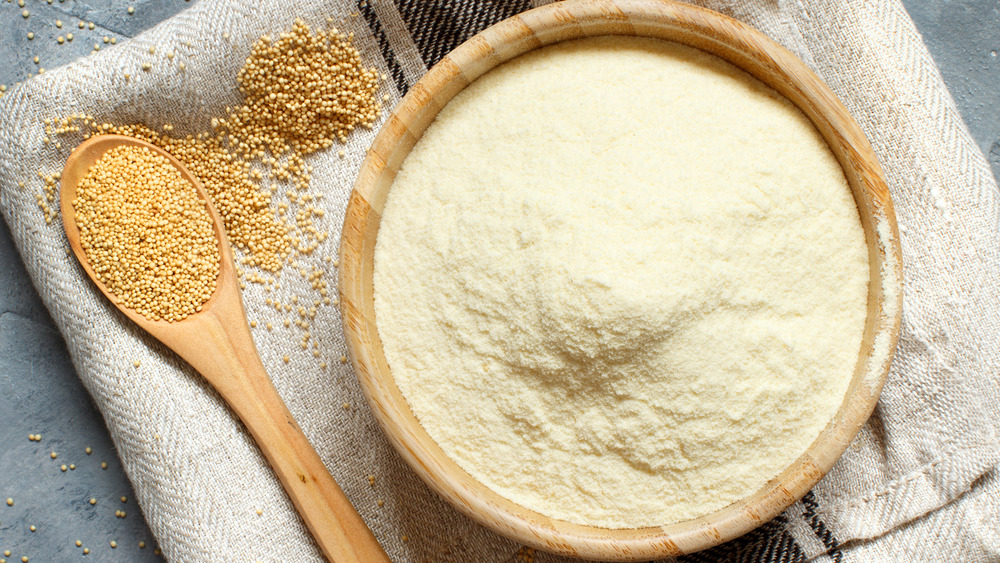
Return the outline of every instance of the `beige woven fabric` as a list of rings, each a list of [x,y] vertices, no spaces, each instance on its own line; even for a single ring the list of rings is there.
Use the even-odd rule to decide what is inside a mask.
[[[765,532],[708,554],[723,560],[730,555],[765,561],[816,556],[865,560],[905,553],[907,531],[938,518],[957,523],[953,513],[984,524],[966,527],[922,552],[930,560],[996,560],[1000,557],[988,523],[999,521],[995,480],[990,471],[998,459],[1000,324],[995,297],[1000,261],[997,188],[984,159],[969,136],[931,60],[898,0],[746,0],[704,3],[751,24],[793,50],[827,81],[858,119],[883,162],[902,225],[906,291],[902,341],[883,398],[871,422],[831,474],[807,497]],[[308,0],[206,0],[129,42],[29,80],[0,99],[0,206],[33,280],[65,338],[80,375],[104,416],[151,528],[170,561],[317,561],[318,552],[275,478],[238,422],[196,374],[112,310],[68,257],[59,220],[46,225],[34,199],[43,189],[38,174],[59,171],[75,140],[68,136],[60,148],[43,144],[43,119],[81,111],[114,123],[174,124],[176,134],[208,130],[210,119],[239,101],[234,77],[253,42],[263,34],[284,31],[297,16],[321,26],[329,16],[340,28],[353,33],[366,61],[410,84],[427,70],[405,16],[424,9],[416,0],[369,0],[381,26],[376,34],[353,2]],[[243,296],[250,316],[277,329],[254,332],[261,356],[280,393],[332,473],[395,561],[504,561],[514,558],[519,546],[480,528],[431,493],[393,451],[370,415],[350,368],[337,360],[346,352],[338,314],[332,306],[321,309],[311,330],[331,368],[320,369],[318,361],[298,346],[300,333],[279,327],[285,316],[266,306],[262,287],[250,283]],[[351,185],[374,131],[352,133],[343,160],[334,151],[313,155],[314,187],[324,192],[330,238],[301,266],[325,268],[333,281],[337,272],[321,258],[336,255],[341,221]],[[151,45],[186,62],[184,72],[160,57],[149,73],[139,70]],[[428,20],[420,25],[452,25],[469,33],[491,22],[485,17],[448,22]],[[286,274],[278,297],[305,294],[306,280]],[[396,62],[384,60],[380,33]],[[400,94],[390,81],[386,91],[396,102]]]

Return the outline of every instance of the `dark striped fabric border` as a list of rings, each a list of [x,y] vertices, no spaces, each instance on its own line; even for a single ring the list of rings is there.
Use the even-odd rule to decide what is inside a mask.
[[[425,65],[430,68],[456,47],[476,33],[506,18],[526,10],[530,7],[528,0],[391,0],[395,5]],[[705,551],[679,558],[677,563],[799,563],[807,560],[806,554],[788,530],[788,518],[781,515],[756,530],[740,538]],[[390,70],[393,81],[401,94],[405,94],[409,89],[400,64],[393,51],[371,2],[376,0],[357,0],[358,8],[378,43],[382,55]],[[839,544],[817,513],[818,503],[811,491],[802,499],[803,507],[802,517],[836,563],[840,563],[844,558]]]
[[[843,553],[840,549],[840,544],[834,537],[832,533],[822,521],[816,511],[818,507],[818,503],[812,491],[809,491],[802,499],[802,503],[804,508],[803,517],[820,540],[835,563],[840,563],[843,559]]]
[[[785,528],[786,519],[782,514],[750,533],[737,539],[713,548],[684,557],[678,558],[678,563],[798,563],[806,561],[806,555]]]
[[[477,32],[516,14],[526,10],[530,7],[528,0],[481,0],[477,1],[455,0],[395,0],[396,5],[426,65],[431,67],[452,50]]]
[[[392,50],[385,33],[384,29],[379,20],[370,0],[358,0],[357,5],[360,14],[364,19],[377,42],[381,53],[389,69],[391,77],[400,95],[405,95],[410,85],[406,81],[401,67]]]

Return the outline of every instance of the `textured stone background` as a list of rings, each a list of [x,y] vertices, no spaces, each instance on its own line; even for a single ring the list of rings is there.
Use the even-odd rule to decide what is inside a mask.
[[[79,539],[96,561],[140,562],[157,560],[154,541],[136,505],[101,418],[75,374],[64,345],[25,272],[5,224],[0,219],[0,552],[11,550],[10,563],[26,555],[34,562],[63,561],[82,556],[82,549],[73,543]],[[39,68],[50,69],[91,53],[97,44],[102,50],[116,46],[102,42],[104,35],[122,42],[190,5],[189,0],[86,0],[26,0],[23,8],[14,0],[0,0],[0,84],[10,86],[37,73]],[[1000,173],[1000,4],[995,0],[904,0],[975,138],[990,160],[995,174]],[[77,27],[80,20],[95,23],[95,30]],[[58,44],[55,38],[73,33],[73,40]],[[28,441],[28,435],[42,433],[42,442]],[[76,464],[76,470],[60,471],[61,464]],[[10,496],[15,502],[12,508],[1,502]],[[127,518],[117,518],[115,510],[126,510]],[[31,13],[27,20],[21,14],[25,8]],[[94,450],[90,456],[84,453],[88,445]],[[29,30],[35,34],[33,41],[26,38]],[[139,541],[146,541],[146,549],[138,548]],[[119,547],[111,549],[110,540],[115,540]]]

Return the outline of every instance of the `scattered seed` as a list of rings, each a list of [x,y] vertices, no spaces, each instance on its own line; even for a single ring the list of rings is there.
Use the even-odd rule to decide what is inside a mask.
[[[134,7],[130,6],[127,9],[128,14],[134,14],[135,10]]]
[[[50,453],[50,457],[53,459],[56,459],[58,456],[58,454],[54,451]]]
[[[81,547],[82,546],[82,542],[79,540],[77,540],[76,539],[75,544],[77,547]]]
[[[89,501],[90,504],[92,505],[96,505],[97,501],[97,499],[95,498],[91,498]]]
[[[146,547],[146,543],[143,541],[139,541],[138,545],[140,549],[142,549]]]
[[[117,548],[117,543],[115,540],[111,540],[110,543],[110,547],[113,548]]]
[[[106,470],[108,466],[107,462],[102,462],[101,464],[101,468]]]
[[[91,455],[93,450],[92,449],[90,446],[87,446],[84,451],[87,455]]]

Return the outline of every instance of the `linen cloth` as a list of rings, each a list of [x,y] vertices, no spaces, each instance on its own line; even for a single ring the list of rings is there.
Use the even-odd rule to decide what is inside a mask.
[[[880,404],[847,453],[813,491],[774,521],[734,542],[682,559],[694,561],[886,561],[1000,561],[1000,476],[997,471],[1000,410],[1000,311],[995,298],[1000,272],[997,187],[984,158],[970,137],[928,53],[899,0],[708,0],[698,3],[744,21],[791,49],[829,84],[860,123],[884,167],[899,218],[905,273],[905,301],[901,339]],[[466,0],[261,0],[205,0],[128,42],[27,81],[0,99],[0,206],[34,283],[63,334],[78,372],[103,414],[152,531],[170,561],[318,561],[321,556],[279,484],[243,428],[200,377],[107,304],[70,257],[58,217],[47,225],[35,202],[44,185],[37,172],[58,172],[75,142],[67,136],[60,147],[43,143],[45,119],[81,112],[115,124],[175,125],[174,135],[210,130],[209,121],[240,101],[234,77],[259,36],[285,31],[297,16],[314,26],[334,25],[351,33],[366,63],[386,74],[390,108],[434,62],[462,41],[495,21],[545,2]],[[529,556],[521,547],[476,525],[429,491],[392,450],[368,410],[349,366],[337,361],[346,351],[337,310],[321,308],[311,329],[329,366],[323,370],[290,329],[253,332],[262,358],[281,395],[334,476],[394,561],[516,561]],[[303,266],[325,268],[331,281],[337,273],[322,257],[336,255],[341,221],[353,180],[375,131],[352,132],[340,159],[335,149],[310,156],[314,188],[323,191],[330,237]],[[250,283],[242,295],[250,318],[280,326],[285,316],[264,304],[270,294]],[[159,54],[175,50],[185,70],[158,57],[150,72],[139,70],[152,45]],[[278,298],[302,293],[308,281],[285,274]],[[536,562],[563,559],[536,552]]]

